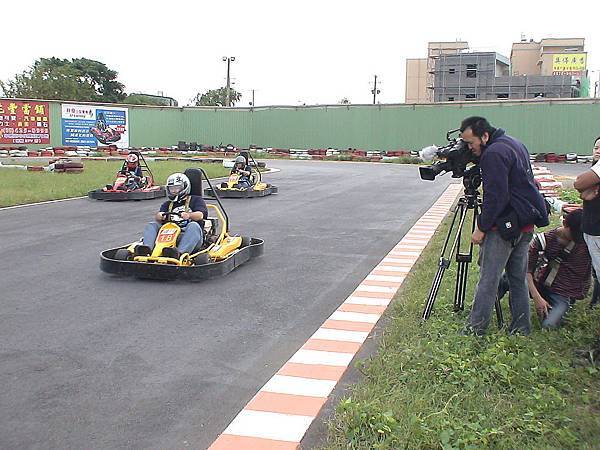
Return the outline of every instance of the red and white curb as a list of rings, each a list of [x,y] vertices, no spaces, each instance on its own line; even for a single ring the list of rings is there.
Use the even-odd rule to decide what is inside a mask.
[[[463,189],[462,184],[452,184],[360,284],[354,291],[305,343],[255,395],[211,446],[208,450],[298,450],[302,438],[371,331],[379,320],[423,250]]]

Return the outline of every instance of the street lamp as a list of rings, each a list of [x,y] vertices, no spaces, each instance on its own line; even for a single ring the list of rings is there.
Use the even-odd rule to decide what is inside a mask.
[[[229,57],[223,56],[222,59],[223,62],[227,62],[227,74],[226,95],[226,106],[229,107],[231,106],[230,97],[230,64],[235,61],[235,57]]]

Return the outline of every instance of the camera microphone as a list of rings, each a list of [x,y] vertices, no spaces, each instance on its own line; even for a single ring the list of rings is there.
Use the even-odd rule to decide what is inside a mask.
[[[433,145],[426,147],[419,151],[419,156],[421,160],[425,161],[429,161],[433,160],[436,155],[437,155],[438,147],[434,145]]]

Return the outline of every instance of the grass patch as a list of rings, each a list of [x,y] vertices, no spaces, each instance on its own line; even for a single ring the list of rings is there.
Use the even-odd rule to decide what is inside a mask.
[[[597,448],[600,425],[600,371],[595,367],[578,366],[573,350],[591,346],[598,328],[600,308],[589,310],[587,301],[578,302],[568,315],[566,325],[559,330],[541,331],[532,307],[533,333],[529,336],[508,336],[504,330],[498,330],[493,321],[488,334],[482,338],[460,336],[459,332],[466,322],[467,312],[452,313],[456,262],[446,273],[431,318],[421,326],[420,317],[437,265],[438,256],[449,225],[446,220],[410,274],[387,314],[389,322],[382,336],[378,353],[357,365],[364,377],[339,404],[330,423],[326,449],[462,449],[491,448],[498,449]],[[470,306],[478,276],[477,268],[473,263],[469,275],[469,285],[465,308]],[[510,320],[506,297],[503,302],[505,321]],[[552,226],[557,226],[559,218],[554,216]]]
[[[578,204],[582,204],[583,202],[580,197],[579,193],[576,189],[572,188],[567,188],[565,189],[561,189],[559,195],[560,195],[560,199],[569,203]]]
[[[0,169],[0,207],[81,196],[85,195],[91,190],[100,188],[114,181],[116,173],[122,165],[122,161],[84,161],[85,170],[79,174],[39,172],[31,172],[14,169]],[[216,163],[210,164],[181,161],[157,161],[149,163],[157,183],[164,184],[169,174],[179,171],[183,172],[186,168],[195,167],[202,167],[210,178],[225,176],[229,174],[229,170]]]
[[[411,156],[402,156],[404,157],[399,157],[390,159],[386,159],[381,161],[382,163],[403,164],[424,164],[424,162],[419,158]]]

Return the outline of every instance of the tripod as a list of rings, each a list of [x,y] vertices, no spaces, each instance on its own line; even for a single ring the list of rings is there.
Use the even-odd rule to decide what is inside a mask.
[[[464,311],[464,302],[467,286],[467,281],[469,265],[472,261],[474,244],[470,241],[467,249],[461,249],[463,230],[469,210],[473,210],[471,228],[471,234],[474,232],[481,206],[481,199],[478,189],[481,184],[481,178],[478,166],[474,166],[465,172],[463,178],[464,194],[459,200],[439,259],[438,268],[432,284],[422,316],[423,321],[430,317],[445,272],[450,266],[452,257],[455,253],[455,259],[458,265],[455,284],[454,303],[453,312]],[[495,309],[498,327],[503,328],[503,316],[499,298],[495,304]],[[450,251],[446,252],[455,228],[456,230]]]

